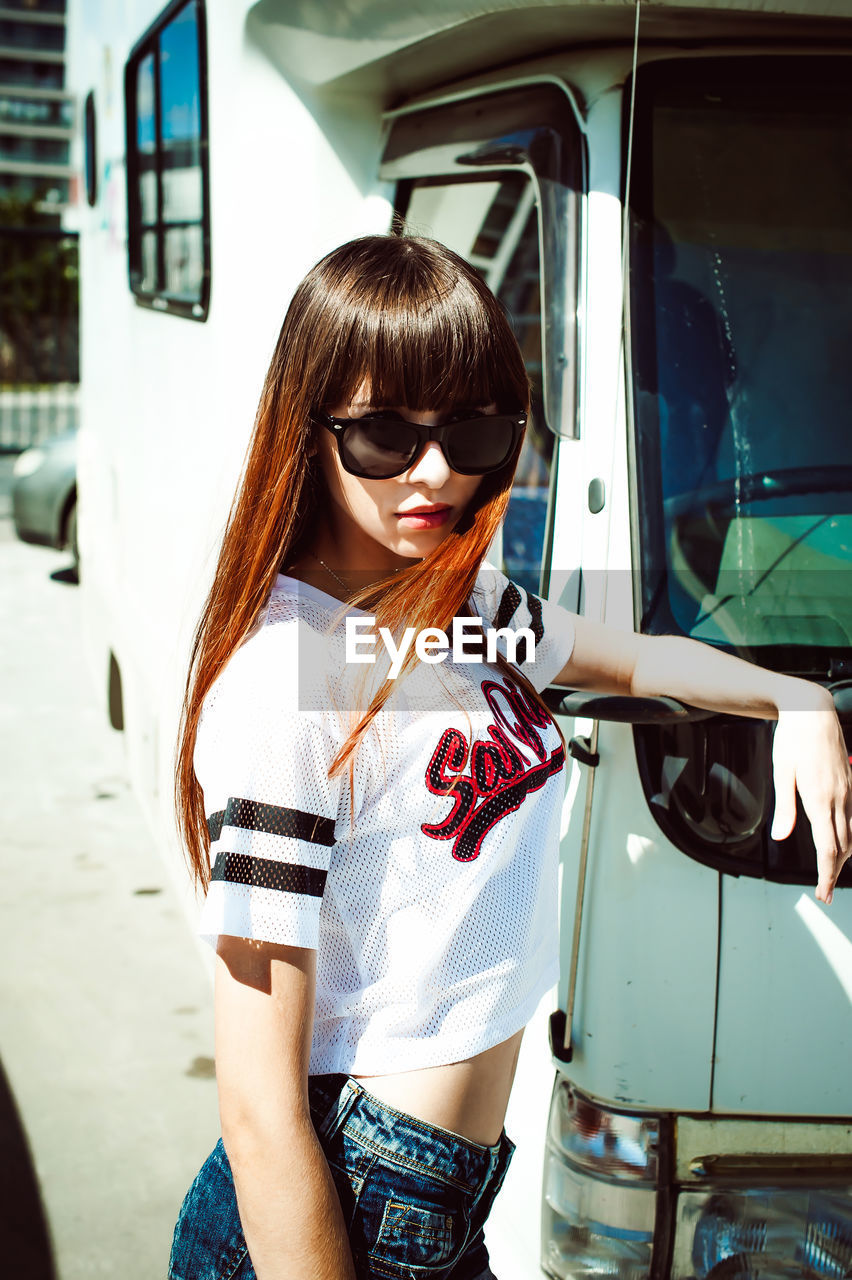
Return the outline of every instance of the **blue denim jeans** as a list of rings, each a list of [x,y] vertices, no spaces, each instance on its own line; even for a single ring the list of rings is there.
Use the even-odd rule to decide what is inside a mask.
[[[504,1133],[496,1146],[482,1146],[390,1108],[345,1075],[324,1075],[309,1079],[310,1114],[337,1188],[349,1236],[358,1280],[493,1280],[482,1228],[508,1167],[515,1146]],[[220,1140],[186,1195],[176,1226],[168,1275],[170,1280],[256,1280],[239,1219],[230,1167]]]

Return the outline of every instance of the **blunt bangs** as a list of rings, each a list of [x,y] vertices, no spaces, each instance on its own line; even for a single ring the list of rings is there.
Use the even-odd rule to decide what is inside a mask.
[[[313,304],[318,308],[318,335],[326,337],[316,403],[324,407],[349,403],[366,378],[373,407],[397,406],[420,410],[483,406],[494,402],[504,412],[529,408],[529,382],[518,345],[503,309],[472,266],[437,242],[413,237],[373,236],[343,246],[319,263]]]

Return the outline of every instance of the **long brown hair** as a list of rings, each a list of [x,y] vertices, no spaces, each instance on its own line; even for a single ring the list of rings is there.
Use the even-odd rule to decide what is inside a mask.
[[[312,442],[311,412],[315,407],[347,403],[366,378],[373,405],[404,405],[417,410],[496,403],[505,412],[529,408],[529,383],[518,344],[498,301],[468,262],[435,241],[405,236],[368,236],[343,245],[322,259],[298,286],[286,314],[262,391],[253,435],[227,524],[214,580],[194,637],[177,751],[176,794],[178,822],[196,882],[206,885],[209,879],[208,836],[201,790],[193,770],[193,754],[203,702],[210,688],[257,621],[281,567],[306,549],[319,518],[324,486]],[[451,629],[453,617],[466,614],[479,567],[506,511],[517,455],[499,471],[485,475],[463,519],[431,554],[388,581],[366,589],[352,601],[376,616],[375,626]],[[387,683],[374,697],[331,766],[332,775],[350,764],[358,745],[393,688]],[[510,668],[532,698],[540,700],[528,681]]]

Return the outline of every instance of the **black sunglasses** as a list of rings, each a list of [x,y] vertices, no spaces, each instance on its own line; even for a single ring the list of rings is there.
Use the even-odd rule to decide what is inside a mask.
[[[407,420],[393,411],[374,412],[357,418],[338,418],[317,409],[311,416],[312,421],[328,429],[335,437],[342,466],[347,472],[361,478],[385,479],[398,476],[411,467],[429,441],[438,440],[450,469],[463,475],[482,475],[500,468],[512,457],[527,421],[527,414],[523,411],[511,414],[483,414],[472,417],[460,417],[438,426],[428,426]]]

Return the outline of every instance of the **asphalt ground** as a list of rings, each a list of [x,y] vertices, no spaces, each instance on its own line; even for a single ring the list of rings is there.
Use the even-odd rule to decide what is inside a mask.
[[[17,542],[8,514],[12,455],[1,455],[0,466],[0,802],[4,833],[0,859],[0,1274],[19,1280],[164,1280],[172,1230],[184,1192],[218,1135],[212,1052],[212,995],[209,979],[171,882],[127,782],[121,735],[109,729],[97,704],[83,649],[79,597],[67,554]]]

